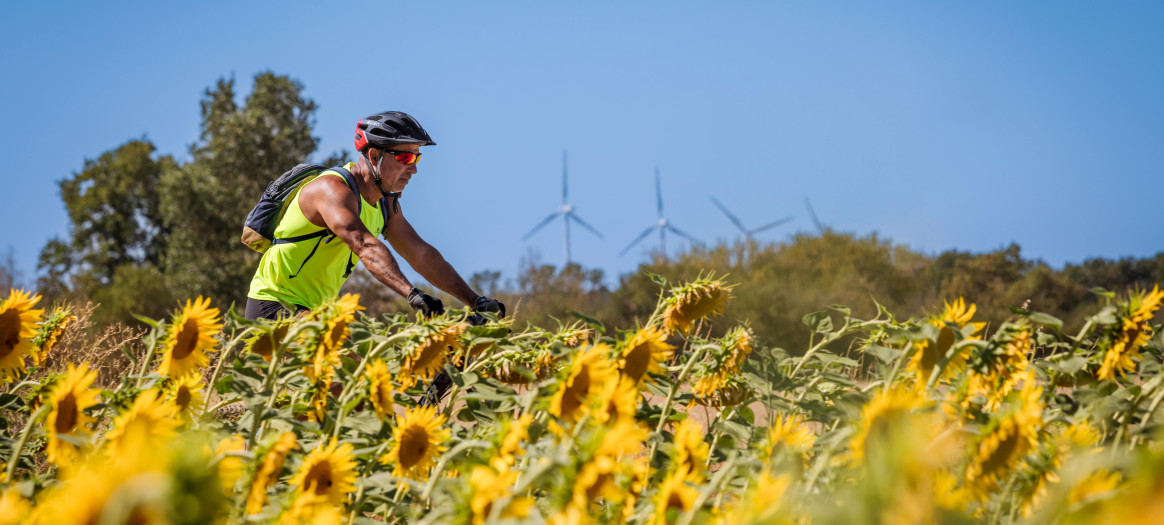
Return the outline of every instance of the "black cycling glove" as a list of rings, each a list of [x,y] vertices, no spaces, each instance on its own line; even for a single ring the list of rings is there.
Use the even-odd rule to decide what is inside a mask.
[[[506,309],[504,304],[495,299],[483,296],[479,296],[473,305],[474,311],[481,312],[492,312],[497,313],[499,318],[504,318],[506,314]]]
[[[440,315],[444,313],[444,307],[441,300],[428,294],[417,288],[413,287],[407,297],[407,301],[412,308],[425,317],[431,317]]]

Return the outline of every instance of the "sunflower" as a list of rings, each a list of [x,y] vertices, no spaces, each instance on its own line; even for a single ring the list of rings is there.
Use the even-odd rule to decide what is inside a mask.
[[[728,375],[724,369],[719,373],[699,378],[693,386],[692,391],[695,395],[694,403],[710,407],[725,407],[739,405],[748,399],[754,392],[751,386],[738,375]]]
[[[430,333],[413,346],[404,357],[398,377],[402,388],[411,388],[418,379],[429,379],[436,373],[440,372],[449,354],[455,353],[462,343],[461,336],[467,326],[463,324],[451,324],[441,328],[432,328]]]
[[[691,510],[698,496],[698,492],[695,488],[685,484],[685,472],[678,470],[667,477],[659,487],[655,497],[655,524],[662,525],[676,523],[680,515]]]
[[[163,342],[165,348],[163,359],[158,371],[169,376],[178,377],[197,372],[199,368],[207,365],[209,361],[206,352],[213,352],[216,344],[215,336],[222,328],[219,309],[210,307],[210,299],[200,297],[192,302],[187,300],[185,307],[173,317],[173,321]]]
[[[1005,326],[995,338],[1003,341],[1001,345],[992,341],[985,351],[975,354],[975,364],[968,374],[966,389],[967,395],[962,404],[967,409],[972,399],[980,395],[987,401],[983,408],[989,412],[997,411],[1001,404],[1022,378],[1026,377],[1030,362],[1027,355],[1031,350],[1034,342],[1031,330],[1025,325]]]
[[[201,413],[205,406],[205,395],[203,391],[205,385],[199,375],[189,374],[172,380],[170,393],[172,402],[182,417],[188,420]]]
[[[320,317],[323,321],[324,327],[321,339],[321,345],[325,347],[330,351],[338,351],[342,344],[350,335],[349,323],[355,320],[355,312],[365,309],[359,303],[359,294],[345,294],[333,302],[324,306],[325,311]]]
[[[731,298],[730,289],[722,281],[714,279],[710,278],[700,278],[695,281],[673,289],[670,296],[664,301],[665,309],[663,314],[664,328],[667,332],[678,330],[684,333],[689,333],[695,322],[707,316],[721,314]]]
[[[1073,506],[1079,503],[1086,503],[1114,490],[1120,485],[1123,478],[1120,472],[1101,468],[1090,474],[1071,489],[1068,495],[1068,505]]]
[[[295,433],[285,432],[270,446],[268,451],[262,457],[262,461],[255,473],[246,502],[246,514],[255,514],[261,511],[267,500],[267,489],[276,483],[282,472],[285,460],[289,453],[297,448]]]
[[[926,402],[917,390],[896,387],[886,390],[879,391],[869,403],[862,409],[860,422],[858,423],[856,432],[850,444],[849,457],[853,464],[861,464],[869,452],[871,446],[881,446],[886,435],[893,431],[914,412],[922,408]]]
[[[285,339],[291,325],[292,321],[288,319],[280,319],[271,327],[270,331],[264,331],[248,339],[246,343],[246,347],[247,351],[261,356],[264,360],[269,362],[273,355],[275,348]]]
[[[597,343],[575,354],[574,359],[565,378],[551,400],[550,413],[567,422],[577,422],[588,410],[586,406],[588,399],[597,395],[602,386],[616,373],[606,357],[610,352],[610,347],[603,343]]]
[[[636,385],[642,386],[643,380],[649,380],[648,373],[661,374],[666,373],[660,363],[670,359],[674,347],[666,342],[666,333],[656,328],[647,328],[639,329],[624,345],[620,352],[621,356],[618,361],[618,369],[620,374]]]
[[[517,455],[524,454],[521,444],[529,439],[528,429],[533,420],[533,414],[527,413],[514,420],[503,422],[504,436],[501,440],[497,453],[490,459],[490,463],[497,471],[502,471],[515,464]]]
[[[785,474],[774,476],[768,469],[764,469],[756,479],[737,506],[727,511],[718,522],[724,524],[751,523],[785,523],[779,520],[782,501],[792,483],[791,477]]]
[[[71,314],[71,307],[56,307],[42,322],[37,335],[32,341],[33,346],[37,349],[33,354],[33,364],[39,367],[43,364],[65,330],[71,323],[76,321],[76,317]]]
[[[366,375],[369,382],[369,396],[375,413],[381,421],[388,421],[394,414],[393,386],[390,373],[384,361],[377,359],[368,367]]]
[[[394,436],[395,445],[381,461],[388,463],[394,463],[395,467],[393,472],[395,476],[423,480],[428,477],[428,468],[435,464],[436,459],[448,448],[442,444],[448,440],[451,434],[450,430],[442,427],[445,422],[444,416],[437,414],[435,406],[412,408],[403,415],[397,415]]]
[[[331,502],[327,495],[314,492],[304,492],[292,501],[292,506],[279,517],[278,525],[340,525],[344,523],[345,517],[336,503]]]
[[[769,428],[766,446],[761,451],[762,455],[766,457],[777,456],[782,450],[786,450],[793,454],[800,455],[809,451],[814,443],[817,436],[805,424],[803,416],[797,415],[783,415],[775,412],[772,424]]]
[[[173,437],[180,423],[176,417],[178,408],[174,405],[164,402],[160,391],[151,389],[141,392],[130,408],[120,415],[114,420],[113,427],[106,436],[111,458],[118,462],[126,458],[136,457],[157,449]]]
[[[15,381],[25,370],[24,357],[35,351],[31,339],[37,335],[37,325],[41,320],[44,310],[31,308],[42,299],[40,295],[31,296],[25,291],[12,289],[9,296],[0,303],[0,374],[6,382]]]
[[[702,482],[706,462],[709,452],[709,447],[704,441],[705,433],[693,419],[689,417],[680,423],[674,435],[675,453],[675,470],[687,472],[690,480],[697,483]]]
[[[484,466],[476,466],[470,474],[469,483],[472,490],[472,496],[470,500],[470,508],[472,512],[472,524],[477,525],[484,524],[492,512],[494,506],[498,501],[510,496],[510,489],[516,482],[520,472],[504,470],[499,474],[492,468]],[[512,498],[500,514],[500,518],[504,520],[514,518],[525,518],[528,514],[533,505],[533,499],[528,497]]]
[[[590,507],[591,503],[598,502],[600,497],[608,502],[617,504],[624,500],[625,492],[615,483],[615,477],[620,471],[620,466],[616,459],[606,455],[600,455],[583,465],[573,485],[573,491],[572,504],[585,509]]]
[[[0,525],[17,525],[24,523],[30,512],[31,507],[28,501],[21,496],[18,488],[15,485],[11,485],[0,493]]]
[[[221,440],[215,453],[220,458],[218,464],[219,477],[226,492],[230,495],[234,486],[244,473],[245,467],[245,460],[241,457],[232,455],[228,453],[245,451],[246,441],[242,436],[234,435]]]
[[[1032,374],[1019,395],[1015,405],[1007,414],[992,421],[982,433],[974,448],[965,476],[975,494],[984,500],[997,485],[999,479],[1018,464],[1020,460],[1037,447],[1039,433],[1043,420],[1042,390],[1035,387]]]
[[[325,447],[322,441],[304,460],[297,474],[289,481],[301,494],[325,498],[327,503],[338,506],[344,504],[348,493],[355,491],[354,483],[357,478],[356,463],[352,455],[354,448],[350,443],[339,445],[334,438]]]
[[[1135,364],[1131,358],[1140,358],[1139,349],[1149,340],[1152,334],[1151,321],[1155,312],[1160,308],[1164,293],[1155,286],[1151,292],[1133,294],[1125,306],[1121,324],[1104,356],[1104,361],[1098,373],[1099,380],[1114,379],[1116,374],[1122,375],[1135,369]]]
[[[969,339],[980,339],[974,335],[985,327],[985,323],[971,321],[976,311],[976,305],[972,303],[967,306],[963,298],[960,297],[952,303],[947,302],[941,315],[929,319],[928,323],[940,329],[936,343],[929,340],[916,341],[914,344],[916,351],[906,367],[907,371],[915,372],[916,381],[923,385],[927,384],[934,368],[944,359],[951,348],[960,339],[951,325],[956,326],[958,333]],[[964,369],[966,364],[966,356],[960,353],[950,358],[942,375],[949,378]],[[968,335],[966,327],[970,327]]]
[[[97,404],[99,392],[89,388],[97,377],[97,372],[88,370],[88,364],[83,363],[79,369],[69,364],[65,378],[55,385],[49,395],[49,403],[52,408],[46,423],[49,433],[46,451],[49,461],[60,466],[71,464],[78,458],[76,446],[60,438],[60,436],[80,437],[88,424],[95,420],[86,414],[85,410]]]
[[[595,419],[601,423],[608,423],[625,419],[634,420],[639,399],[639,391],[634,382],[623,376],[616,376],[612,375],[603,386],[598,397],[598,410],[595,414]]]

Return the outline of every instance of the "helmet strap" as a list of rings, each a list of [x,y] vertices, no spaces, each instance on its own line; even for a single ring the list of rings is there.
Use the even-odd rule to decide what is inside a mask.
[[[384,156],[384,150],[380,148],[381,154],[376,164],[373,167],[370,161],[370,157],[366,152],[363,154],[371,169],[374,181],[378,190],[382,193],[383,196],[391,196],[392,192],[385,192],[381,186],[382,180],[380,174],[382,163]]]

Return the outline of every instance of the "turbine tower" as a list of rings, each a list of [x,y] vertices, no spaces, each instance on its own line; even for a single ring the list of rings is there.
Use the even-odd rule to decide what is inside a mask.
[[[726,208],[722,203],[712,196],[711,200],[729,219],[743,234],[747,240],[752,241],[754,234],[770,229],[774,227],[788,222],[792,220],[794,216],[789,216],[753,229],[747,229],[739,219]]]
[[[661,192],[661,187],[660,176],[658,167],[655,167],[655,175],[658,219],[656,223],[646,229],[625,248],[620,253],[620,257],[628,251],[655,230],[658,230],[660,239],[660,250],[666,258],[665,241],[665,232],[669,231],[692,242],[697,242],[699,241],[686,233],[674,227],[663,215],[663,202]]]
[[[601,233],[578,217],[573,206],[568,203],[568,188],[567,155],[564,150],[563,155],[562,188],[562,203],[559,209],[552,213],[523,237],[523,241],[527,240],[535,233],[559,216],[563,217],[564,235],[564,244],[565,264],[570,264],[570,221],[572,220],[601,238],[603,238]]]

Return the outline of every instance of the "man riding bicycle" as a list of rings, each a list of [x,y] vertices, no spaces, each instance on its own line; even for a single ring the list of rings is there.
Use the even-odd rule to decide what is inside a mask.
[[[427,281],[479,311],[496,312],[504,318],[506,306],[497,300],[477,294],[435,248],[421,238],[402,214],[398,201],[403,190],[417,170],[421,146],[436,145],[416,120],[403,112],[386,111],[359,120],[355,133],[355,146],[360,155],[359,161],[344,166],[355,181],[356,194],[341,172],[332,169],[325,171],[302,187],[287,207],[275,230],[276,238],[293,240],[297,237],[312,237],[313,241],[275,243],[264,253],[250,286],[245,314],[248,319],[273,318],[290,315],[284,305],[294,305],[297,311],[309,310],[336,296],[355,263],[361,261],[376,279],[408,300],[409,305],[424,316],[440,315],[445,310],[440,300],[414,287],[403,274],[390,251],[376,237],[381,234],[403,258]],[[329,232],[330,236],[317,236],[321,228]]]

